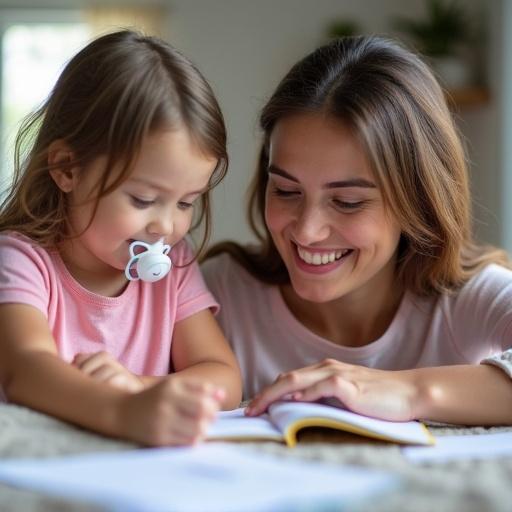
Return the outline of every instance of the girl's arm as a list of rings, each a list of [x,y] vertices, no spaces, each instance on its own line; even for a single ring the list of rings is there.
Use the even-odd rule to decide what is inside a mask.
[[[224,408],[229,409],[239,406],[241,398],[241,380],[239,367],[231,350],[210,310],[206,309],[195,314],[179,322],[175,326],[173,336],[171,360],[175,371],[170,377],[183,376],[197,377],[199,381],[213,383],[225,390],[227,394],[224,404]],[[103,351],[90,354],[77,354],[72,363],[83,372],[98,380],[128,391],[134,392],[139,391],[168,377],[142,376],[135,375],[125,368],[108,353]]]
[[[171,352],[171,358],[174,369],[178,375],[196,377],[202,381],[210,382],[224,389],[225,391],[224,409],[232,409],[239,406],[242,395],[242,386],[240,370],[234,355],[210,310],[205,309],[177,323],[174,330]]]
[[[472,425],[495,425],[512,424],[512,380],[500,369],[486,365],[459,365],[396,371],[386,371],[351,365],[333,360],[327,360],[315,365],[283,374],[270,386],[261,392],[249,405],[248,414],[257,415],[264,411],[272,402],[284,398],[289,398],[302,401],[313,401],[322,398],[336,398],[347,408],[358,413],[387,420],[402,421],[417,419]]]
[[[200,385],[184,378],[179,381],[164,380],[138,393],[131,393],[97,381],[59,358],[54,340],[45,317],[41,312],[32,306],[17,304],[5,304],[0,306],[0,384],[9,401],[30,407],[109,436],[118,437],[150,445],[185,444],[193,443],[203,437],[207,426],[219,408],[219,390],[213,386]]]

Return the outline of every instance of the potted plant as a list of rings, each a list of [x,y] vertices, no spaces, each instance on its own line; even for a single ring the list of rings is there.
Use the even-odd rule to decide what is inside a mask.
[[[471,23],[468,15],[457,1],[451,0],[427,0],[427,16],[422,20],[399,18],[394,22],[397,29],[408,35],[418,50],[428,57],[434,70],[438,75],[442,83],[448,88],[453,89],[464,88],[472,83],[472,73],[469,60],[463,51],[467,50],[471,35]]]

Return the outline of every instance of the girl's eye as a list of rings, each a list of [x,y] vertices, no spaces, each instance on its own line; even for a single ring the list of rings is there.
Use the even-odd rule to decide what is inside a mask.
[[[336,199],[332,200],[338,209],[347,210],[355,210],[359,209],[363,207],[366,201],[349,202]]]
[[[142,209],[147,208],[154,204],[156,202],[153,200],[148,200],[142,199],[136,196],[130,196],[132,204],[137,208]]]

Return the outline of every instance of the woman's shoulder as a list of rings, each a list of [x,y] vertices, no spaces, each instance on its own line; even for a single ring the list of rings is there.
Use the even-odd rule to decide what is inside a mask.
[[[492,294],[495,294],[507,288],[512,289],[512,269],[510,269],[498,264],[494,263],[487,265],[473,276],[471,278],[460,290],[460,294],[471,294],[478,292],[486,291]]]
[[[484,267],[474,275],[455,293],[446,296],[442,303],[451,311],[454,316],[459,317],[469,324],[474,320],[481,321],[482,316],[509,315],[512,311],[512,270],[493,263]]]
[[[255,280],[243,266],[238,262],[228,252],[223,252],[207,259],[201,263],[201,268],[204,274],[210,276],[226,277],[235,275],[245,279]]]
[[[201,269],[204,277],[209,288],[213,290],[227,287],[231,288],[235,286],[239,288],[245,288],[249,287],[253,290],[267,286],[249,273],[234,257],[227,253],[223,252],[209,258],[201,263]]]

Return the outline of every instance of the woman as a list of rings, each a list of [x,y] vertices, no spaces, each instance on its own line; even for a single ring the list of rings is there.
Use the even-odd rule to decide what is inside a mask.
[[[213,248],[204,269],[208,284],[222,305],[220,321],[237,354],[244,375],[245,399],[255,396],[247,413],[260,414],[271,402],[284,398],[309,401],[330,397],[356,412],[388,420],[426,419],[467,424],[512,424],[512,385],[508,350],[512,344],[512,275],[504,252],[472,242],[468,177],[464,153],[440,86],[421,59],[393,42],[374,37],[340,39],[309,54],[288,72],[263,110],[260,118],[264,141],[250,196],[249,219],[260,245],[246,248],[230,242]]]

